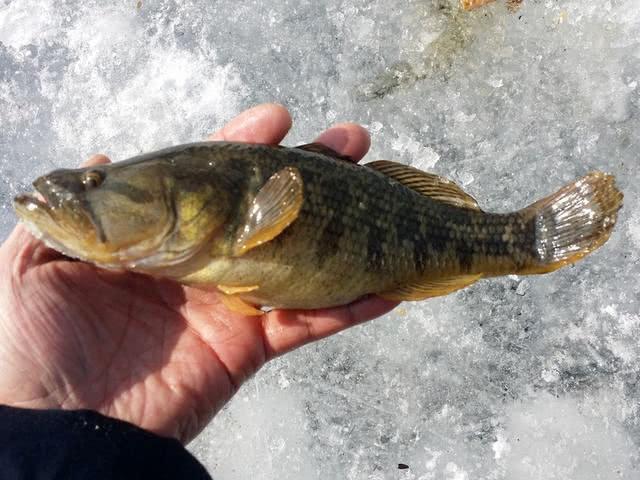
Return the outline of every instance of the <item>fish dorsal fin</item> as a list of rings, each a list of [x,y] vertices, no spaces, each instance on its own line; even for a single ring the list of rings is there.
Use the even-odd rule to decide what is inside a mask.
[[[379,293],[378,296],[388,300],[399,301],[413,301],[445,295],[466,287],[474,283],[483,276],[480,274],[462,275],[447,277],[409,284],[398,288],[392,291]]]
[[[449,180],[434,174],[427,173],[412,167],[392,161],[381,160],[368,163],[364,166],[372,168],[389,177],[397,181],[407,187],[423,195],[442,202],[458,207],[481,211],[475,199],[464,191],[456,184]]]
[[[323,144],[319,143],[311,143],[293,147],[297,149],[320,154],[339,160],[347,161],[352,163],[352,159],[350,157],[342,155],[329,147]]]
[[[239,230],[233,252],[234,256],[239,256],[254,248],[275,238],[296,219],[303,203],[303,181],[300,172],[295,167],[286,167],[271,176],[258,192],[248,210],[246,221]]]

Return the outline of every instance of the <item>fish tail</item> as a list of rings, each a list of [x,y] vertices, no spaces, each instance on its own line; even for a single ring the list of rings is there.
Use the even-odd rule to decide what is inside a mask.
[[[562,188],[557,192],[527,207],[522,213],[533,221],[535,226],[534,264],[526,267],[525,271],[517,272],[522,274],[551,272],[563,266],[574,263],[599,247],[607,241],[616,222],[618,210],[622,207],[623,193],[615,186],[615,178],[611,175],[600,172],[591,172],[584,177]]]

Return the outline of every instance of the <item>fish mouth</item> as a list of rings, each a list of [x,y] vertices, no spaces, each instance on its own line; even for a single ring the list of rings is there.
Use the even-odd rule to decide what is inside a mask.
[[[40,177],[32,183],[35,190],[30,193],[23,193],[19,194],[14,197],[14,206],[18,214],[22,220],[29,221],[33,223],[39,224],[46,219],[55,222],[54,213],[61,205],[60,199],[58,194],[52,187],[50,182],[44,177]]]
[[[29,193],[22,193],[15,196],[13,202],[16,213],[28,229],[39,239],[68,255],[68,248],[62,247],[69,239],[76,238],[87,222],[87,215],[82,208],[73,208],[79,205],[70,192],[64,192],[45,177],[41,177],[32,182],[35,190]]]
[[[28,212],[33,212],[37,210],[46,211],[60,207],[60,202],[58,196],[51,187],[50,182],[44,177],[38,177],[32,184],[35,189],[32,193],[23,193],[19,194],[14,197],[14,204],[15,204]]]
[[[42,241],[48,246],[61,252],[69,256],[73,256],[69,250],[56,237],[60,234],[60,228],[52,214],[50,206],[46,199],[37,193],[24,193],[16,195],[13,202],[15,211],[22,222],[34,237]],[[57,235],[52,232],[59,232]]]
[[[23,193],[15,196],[14,199],[14,204],[17,210],[21,210],[25,212],[33,212],[38,210],[42,211],[46,211],[49,207],[48,201],[36,193]]]
[[[107,240],[101,224],[95,215],[90,203],[78,192],[70,191],[46,176],[42,176],[33,181],[34,191],[29,193],[22,193],[15,196],[13,202],[15,211],[22,222],[33,235],[47,245],[69,257],[81,259],[88,258],[89,252],[96,249],[101,250],[105,245]]]

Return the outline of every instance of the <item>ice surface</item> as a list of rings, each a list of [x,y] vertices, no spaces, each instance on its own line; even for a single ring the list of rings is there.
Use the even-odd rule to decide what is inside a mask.
[[[9,199],[37,175],[55,166],[74,165],[93,152],[105,152],[117,160],[145,150],[203,137],[243,108],[264,101],[280,101],[292,110],[296,124],[286,143],[306,142],[332,122],[350,120],[365,123],[373,134],[371,158],[399,160],[446,175],[464,185],[485,209],[504,211],[519,208],[594,168],[614,172],[625,195],[625,205],[610,243],[582,263],[544,277],[489,279],[446,298],[404,305],[385,317],[274,361],[247,384],[190,448],[218,479],[329,478],[368,479],[631,479],[640,477],[640,301],[640,201],[638,153],[640,149],[640,11],[635,0],[570,1],[528,0],[513,14],[499,1],[471,13],[459,12],[456,0],[389,0],[176,1],[108,2],[69,0],[0,0],[0,237],[5,237],[15,222]]]

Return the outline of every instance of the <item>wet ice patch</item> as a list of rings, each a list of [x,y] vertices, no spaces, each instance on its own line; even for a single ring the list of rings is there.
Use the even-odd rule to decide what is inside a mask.
[[[68,46],[76,55],[77,60],[70,64],[62,81],[47,85],[56,120],[53,127],[63,145],[74,145],[74,149],[89,153],[98,146],[101,150],[116,151],[123,156],[162,146],[183,142],[201,140],[216,123],[238,109],[238,99],[244,92],[244,87],[233,65],[218,65],[214,51],[190,51],[166,43],[172,29],[170,23],[151,28],[137,17],[133,10],[114,10],[90,11],[78,19],[70,30]]]
[[[0,41],[6,45],[17,49],[26,45],[35,43],[55,37],[59,32],[64,23],[64,18],[57,14],[55,1],[50,0],[22,0],[10,2],[0,8]]]
[[[0,98],[7,100],[2,113],[21,118],[34,109],[28,129],[22,129],[24,135],[46,132],[56,156],[50,157],[42,147],[39,153],[47,158],[31,158],[31,162],[70,166],[78,164],[88,155],[97,151],[109,153],[118,159],[170,144],[200,140],[239,110],[239,103],[246,89],[234,64],[218,62],[215,47],[184,49],[182,45],[184,34],[175,30],[177,21],[170,11],[162,9],[145,16],[133,4],[99,7],[91,3],[74,5],[45,2],[13,2],[0,10],[0,40],[7,46],[6,55],[16,66],[16,76],[8,70],[9,83],[0,84]],[[18,149],[23,141],[16,134],[11,140]]]
[[[640,211],[635,211],[632,215],[629,221],[628,226],[630,237],[635,246],[636,249],[640,249]]]
[[[120,155],[135,154],[153,148],[184,142],[202,140],[222,118],[237,110],[238,98],[244,88],[232,66],[218,66],[196,53],[175,50],[168,52],[154,52],[137,63],[127,82],[116,87],[100,72],[92,68],[90,64],[80,64],[65,80],[59,93],[59,99],[53,99],[53,107],[56,118],[54,129],[63,143],[72,144],[81,151],[89,153],[98,146],[103,149],[111,151],[118,146]],[[78,81],[88,86],[80,97],[74,94]],[[93,128],[86,128],[90,123]]]
[[[510,480],[532,480],[536,479],[555,480],[601,480],[637,478],[637,449],[622,424],[610,417],[611,412],[606,412],[606,417],[600,416],[606,408],[591,409],[590,405],[570,397],[558,398],[548,394],[542,394],[529,401],[519,402],[509,407],[504,427],[493,444],[496,460],[503,469],[503,478]]]
[[[401,134],[391,143],[391,148],[395,153],[397,158],[402,158],[411,159],[410,161],[414,167],[424,170],[428,170],[434,166],[438,162],[439,158],[438,153],[428,146],[423,144],[420,142],[411,138],[405,134]]]
[[[224,425],[228,433],[223,437],[209,435],[201,436],[190,445],[190,449],[196,454],[204,455],[212,449],[228,451],[223,462],[219,463],[215,469],[215,478],[241,479],[255,477],[257,469],[261,478],[298,479],[320,478],[322,466],[317,464],[309,453],[309,426],[305,419],[304,399],[290,392],[283,391],[274,386],[253,383],[249,393],[245,387],[227,408],[225,419],[231,416],[236,420],[229,424],[222,419],[213,421],[212,428],[217,424]],[[336,448],[340,447],[338,439]]]

